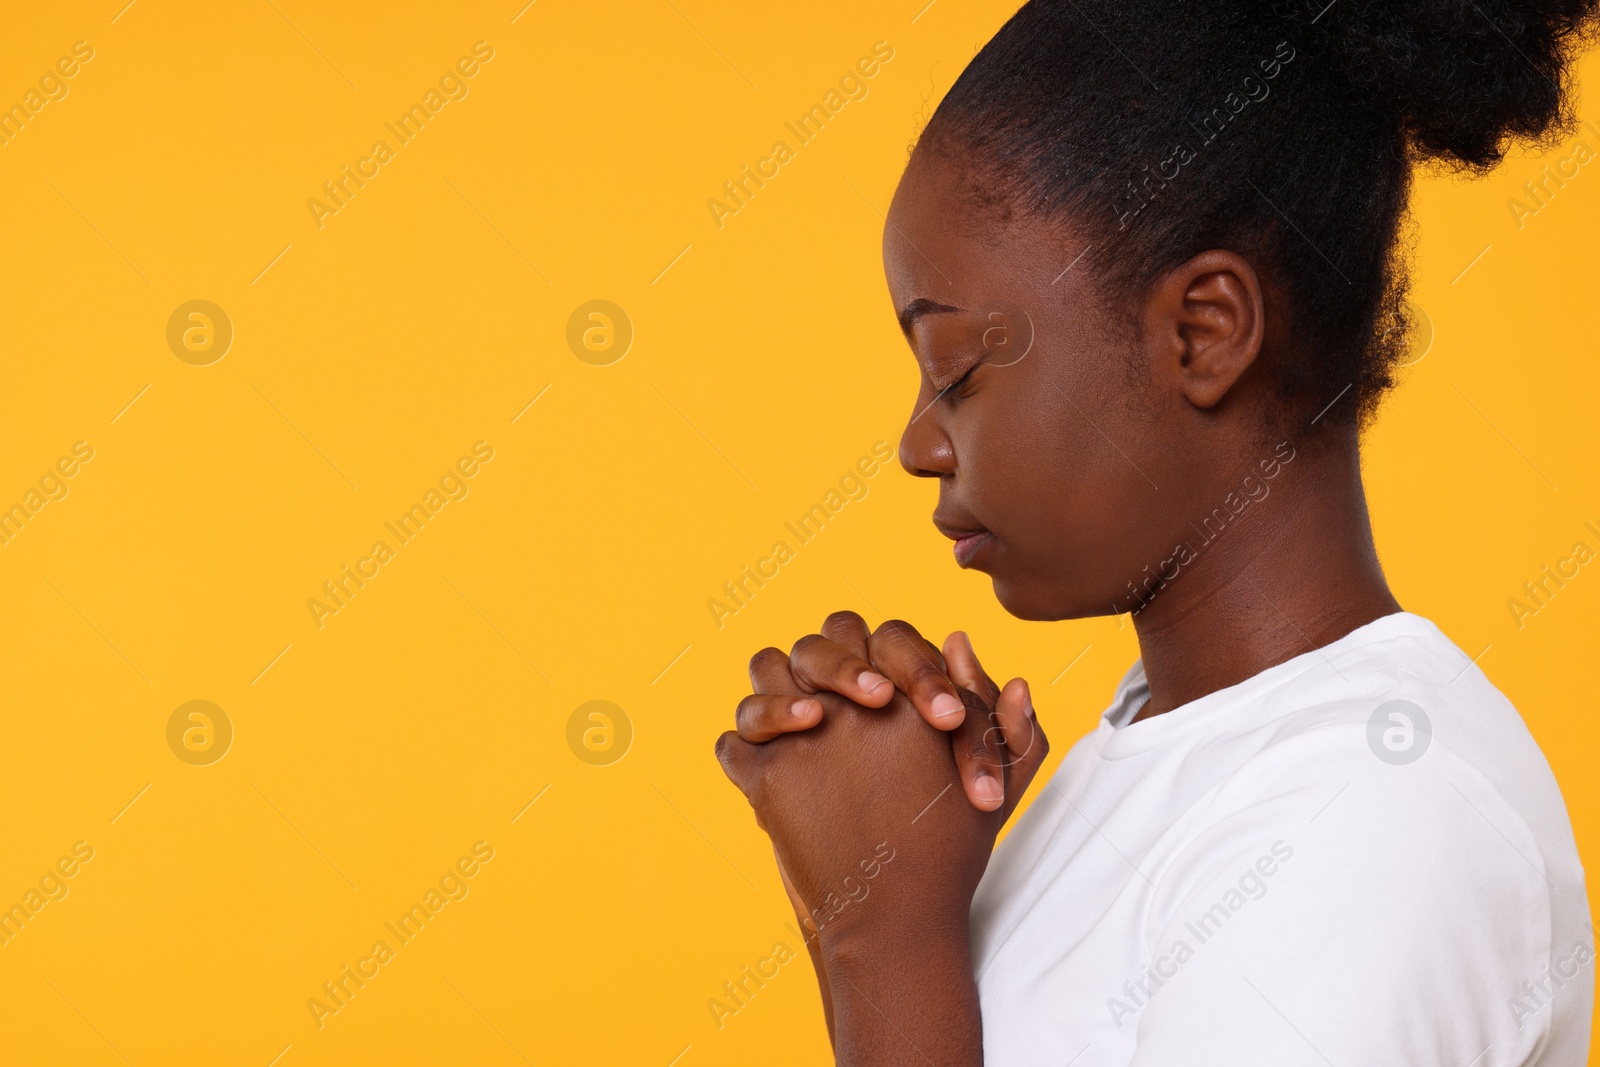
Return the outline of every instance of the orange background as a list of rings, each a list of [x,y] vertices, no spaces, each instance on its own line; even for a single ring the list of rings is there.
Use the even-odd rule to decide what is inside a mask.
[[[1008,3],[828,2],[793,8],[683,0],[610,4],[316,5],[290,0],[221,5],[115,0],[18,8],[0,39],[0,103],[20,101],[78,40],[94,53],[0,150],[0,193],[9,207],[1,321],[0,506],[20,502],[79,440],[94,451],[0,550],[5,706],[0,765],[0,905],[18,902],[81,840],[94,854],[0,951],[4,1062],[323,1064],[426,1062],[813,1063],[826,1051],[809,964],[797,959],[719,1029],[706,1003],[791,933],[767,842],[711,757],[758,647],[788,644],[838,607],[908,618],[935,635],[966,627],[994,672],[1030,677],[1059,752],[1091,725],[1136,649],[1118,619],[1038,626],[1009,619],[928,525],[932,491],[889,467],[720,629],[705,605],[910,413],[915,373],[889,311],[877,254],[882,217],[918,123],[1008,12]],[[1437,621],[1517,703],[1556,769],[1586,856],[1600,844],[1592,664],[1600,581],[1588,566],[1520,628],[1506,602],[1600,523],[1592,402],[1600,376],[1591,322],[1600,179],[1589,162],[1520,227],[1507,203],[1551,157],[1516,156],[1486,182],[1420,182],[1415,297],[1433,332],[1369,440],[1367,470],[1380,549],[1402,604]],[[882,40],[893,57],[741,210],[717,225],[706,205]],[[494,54],[320,229],[308,205],[481,40]],[[494,456],[320,628],[306,603],[352,566],[480,440]],[[494,854],[382,965],[358,962],[479,841]],[[622,358],[579,359],[566,338],[573,310],[594,299],[621,307],[634,333]],[[218,707],[234,733],[223,759],[195,766],[167,738],[174,710],[195,699]],[[206,299],[232,323],[232,345],[178,358],[166,335],[175,308]],[[568,735],[574,710],[592,699],[615,704],[606,766]],[[347,965],[379,968],[322,1026],[306,1003]]]

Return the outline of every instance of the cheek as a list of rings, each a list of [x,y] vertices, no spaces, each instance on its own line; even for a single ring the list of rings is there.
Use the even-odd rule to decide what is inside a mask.
[[[982,418],[964,414],[955,439],[963,494],[979,521],[995,532],[1000,543],[985,568],[991,575],[997,597],[1008,611],[1024,619],[1047,620],[1109,613],[1119,593],[1164,555],[1148,542],[1161,539],[1149,521],[1157,493],[1140,469],[1151,467],[1140,446],[1148,430],[1128,409],[1127,387],[1122,381],[1051,373],[1064,367],[1104,364],[1104,354],[1087,354],[1054,362],[1041,358],[1033,369],[1025,362],[991,378],[994,387],[982,394]]]
[[[1047,544],[1065,534],[1087,488],[1106,480],[1099,468],[1102,442],[1070,398],[1069,390],[1083,391],[1082,382],[1057,381],[1064,361],[1037,352],[1014,366],[986,368],[982,389],[967,400],[951,422],[962,489],[983,524],[1020,549]]]

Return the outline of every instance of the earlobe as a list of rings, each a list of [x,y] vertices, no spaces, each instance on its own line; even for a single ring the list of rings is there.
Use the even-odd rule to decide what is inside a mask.
[[[1259,356],[1264,335],[1265,307],[1260,281],[1248,261],[1234,252],[1209,249],[1182,265],[1160,282],[1157,303],[1164,313],[1168,347],[1176,359],[1172,368],[1182,395],[1195,407],[1209,409],[1221,403]]]

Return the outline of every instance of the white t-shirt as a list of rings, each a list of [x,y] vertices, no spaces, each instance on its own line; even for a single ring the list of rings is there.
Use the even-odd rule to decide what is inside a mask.
[[[1149,695],[1141,663],[1129,670],[1098,727],[1076,744],[992,857],[971,908],[987,1067],[1235,1067],[1242,1064],[1325,1067],[1580,1067],[1586,1062],[1594,984],[1594,936],[1572,830],[1556,781],[1516,710],[1462,651],[1423,617],[1398,612],[1235,685],[1148,720],[1128,724]]]

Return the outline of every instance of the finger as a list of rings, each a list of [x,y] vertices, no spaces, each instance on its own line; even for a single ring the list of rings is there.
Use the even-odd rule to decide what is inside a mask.
[[[744,698],[738,706],[736,713],[736,732],[742,740],[752,743],[762,743],[784,734],[809,729],[821,722],[823,714],[821,702],[811,697],[797,697],[785,694],[754,694]]]
[[[999,692],[996,701],[996,716],[1009,756],[1010,764],[1015,765],[1031,759],[1042,758],[1038,750],[1042,747],[1043,733],[1037,722],[1031,700],[1031,692],[1025,680],[1015,677]]]
[[[987,707],[994,707],[1001,690],[986,673],[977,658],[968,635],[962,631],[954,631],[946,638],[943,650],[948,676],[956,685],[976,693]]]
[[[1003,767],[1011,770],[1007,792],[1013,797],[1021,796],[1048,747],[1033,715],[1030,691],[1024,679],[1013,679],[1004,690],[997,686],[979,664],[968,635],[958,630],[947,637],[944,648],[949,675],[957,684],[978,694],[995,712],[988,735],[990,741],[1000,752]]]
[[[802,638],[794,646],[789,659],[790,672],[797,685],[806,692],[833,691],[865,706],[880,707],[888,703],[894,694],[894,686],[864,659],[822,635],[814,634]]]
[[[993,725],[988,708],[971,692],[964,692],[967,714],[963,722],[952,732],[951,741],[960,779],[969,802],[979,810],[992,811],[1001,807],[1005,800],[1004,744]]]
[[[966,708],[956,686],[946,674],[946,666],[941,652],[908,624],[898,620],[890,620],[874,631],[869,642],[869,660],[895,687],[908,696],[923,718],[937,729],[949,731],[960,725],[966,716]]]
[[[728,778],[736,785],[754,807],[758,801],[755,795],[760,778],[755,757],[760,751],[759,747],[744,741],[734,732],[730,731],[720,735],[715,745],[715,752],[719,762]]]
[[[789,667],[789,657],[777,648],[768,647],[760,650],[750,659],[748,670],[753,691],[758,694],[778,694],[805,695],[793,680]]]
[[[852,611],[845,610],[831,613],[824,621],[819,632],[823,636],[860,657],[866,658],[868,654],[868,644],[871,634],[870,629],[860,615]]]
[[[1039,770],[1049,751],[1048,741],[1037,719],[1028,685],[1022,678],[1015,678],[1008,682],[1001,691],[996,707],[996,716],[1004,736],[1007,803],[1005,813],[1007,817],[1024,794]]]

